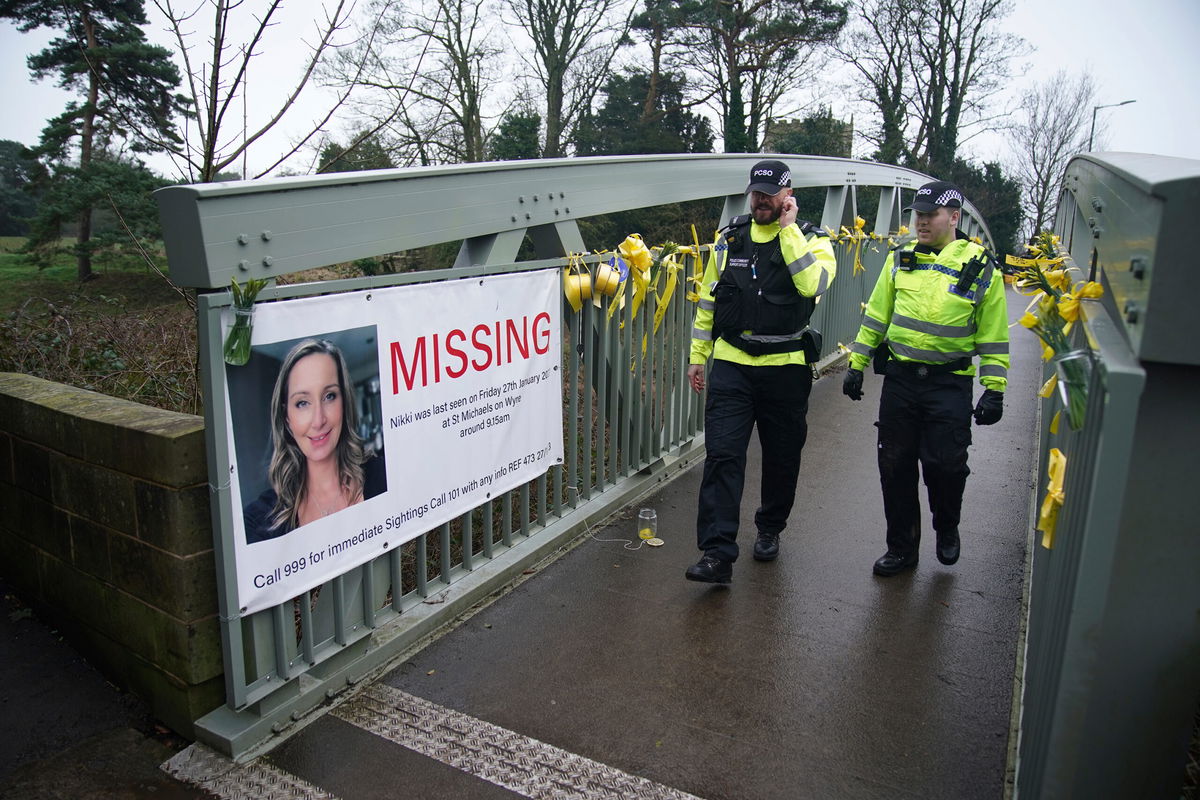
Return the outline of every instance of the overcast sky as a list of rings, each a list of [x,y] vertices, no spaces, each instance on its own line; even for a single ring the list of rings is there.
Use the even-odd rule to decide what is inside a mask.
[[[1034,82],[1044,80],[1062,68],[1074,72],[1090,69],[1096,81],[1098,105],[1134,100],[1132,105],[1098,110],[1097,149],[1149,153],[1200,159],[1200,90],[1193,81],[1200,79],[1200,0],[1149,0],[1117,6],[1092,0],[1019,0],[1005,27],[1027,39],[1031,51],[1018,54],[1013,63],[1030,65],[1013,79],[1013,95]],[[35,144],[45,120],[61,111],[68,97],[49,81],[31,84],[24,57],[43,47],[52,35],[43,31],[23,35],[8,23],[0,23],[0,95],[5,113],[0,114],[0,138]],[[997,137],[982,137],[964,144],[965,154],[978,160],[1006,160],[1007,144]],[[295,48],[271,48],[285,53],[278,66],[281,70],[296,69]],[[319,8],[317,0],[300,0],[286,9],[295,20],[298,9],[306,5]],[[307,162],[291,162],[293,171],[306,171]],[[254,65],[259,70],[267,69],[267,55]],[[156,168],[168,172],[169,165],[155,163]]]

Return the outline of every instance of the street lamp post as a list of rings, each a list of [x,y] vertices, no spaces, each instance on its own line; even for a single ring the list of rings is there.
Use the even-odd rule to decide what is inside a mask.
[[[1137,101],[1130,99],[1118,103],[1093,106],[1092,120],[1088,146],[1088,151],[1092,150],[1093,145],[1096,121],[1096,114],[1098,110],[1105,108],[1117,107],[1136,102]]]

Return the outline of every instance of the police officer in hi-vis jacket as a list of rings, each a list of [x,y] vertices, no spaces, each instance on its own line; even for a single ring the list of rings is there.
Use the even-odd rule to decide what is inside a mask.
[[[755,560],[772,561],[778,556],[780,536],[794,503],[802,449],[807,436],[806,415],[813,376],[807,360],[816,357],[807,324],[817,298],[829,287],[837,267],[828,236],[798,222],[788,166],[777,160],[763,160],[753,166],[747,190],[751,214],[734,218],[720,233],[707,264],[693,329],[688,378],[696,393],[706,387],[705,365],[712,359],[705,410],[706,457],[698,502],[697,541],[703,557],[686,571],[687,580],[729,584],[738,554],[737,536],[749,438],[756,425],[762,452],[761,502],[755,516],[757,535],[753,552]]]
[[[874,563],[874,574],[890,577],[918,565],[921,533],[918,462],[928,491],[938,560],[947,566],[957,562],[960,552],[959,522],[966,479],[972,415],[977,425],[991,425],[1001,419],[1009,362],[1008,322],[1003,277],[984,248],[956,231],[965,197],[950,183],[935,181],[920,187],[911,208],[916,214],[916,239],[890,252],[870,297],[850,357],[842,391],[854,401],[862,399],[863,369],[873,359],[876,372],[884,375],[878,418],[878,461],[886,521],[886,553]],[[973,377],[977,375],[984,389],[978,403],[973,404]],[[973,359],[980,357],[977,374]]]

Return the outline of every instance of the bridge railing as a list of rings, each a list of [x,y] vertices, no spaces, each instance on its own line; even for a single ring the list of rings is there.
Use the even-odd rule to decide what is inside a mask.
[[[199,739],[236,758],[250,757],[361,680],[595,524],[703,457],[702,401],[688,389],[685,378],[694,308],[681,285],[654,335],[655,303],[645,302],[636,316],[608,312],[614,302],[632,308],[632,282],[622,283],[623,295],[584,303],[577,314],[564,305],[563,353],[565,460],[544,475],[288,602],[251,614],[239,613],[235,583],[233,505],[228,486],[231,465],[222,346],[222,313],[232,305],[231,279],[274,278],[308,269],[462,239],[456,263],[434,271],[268,286],[258,297],[264,304],[302,297],[567,265],[569,256],[615,247],[614,242],[585,242],[576,220],[608,213],[690,200],[723,199],[722,222],[745,209],[744,187],[756,154],[587,158],[452,166],[172,187],[158,193],[172,280],[199,292],[199,335],[227,702],[195,723]],[[825,333],[823,364],[838,358],[837,343],[851,341],[906,202],[928,177],[908,169],[842,159],[782,155],[790,164],[795,188],[825,190],[823,227],[855,231],[859,188],[870,187],[879,199],[860,235],[839,238],[839,274],[813,316],[813,325]],[[986,226],[970,206],[961,227],[991,244]],[[532,261],[516,261],[526,236],[536,252]],[[593,253],[582,258],[590,271],[600,259]]]
[[[1084,301],[1080,325],[1073,331],[1076,363],[1087,364],[1087,401],[1082,427],[1071,429],[1061,395],[1054,393],[1043,408],[1042,445],[1035,500],[1041,505],[1049,491],[1052,448],[1060,470],[1065,468],[1056,523],[1042,522],[1033,553],[1016,783],[1017,797],[1179,797],[1187,748],[1200,694],[1200,531],[1195,509],[1200,442],[1200,350],[1194,343],[1196,262],[1193,234],[1200,207],[1200,162],[1129,154],[1089,154],[1076,157],[1068,168],[1055,229],[1085,277],[1103,282],[1103,298]],[[1046,377],[1058,369],[1050,362]]]

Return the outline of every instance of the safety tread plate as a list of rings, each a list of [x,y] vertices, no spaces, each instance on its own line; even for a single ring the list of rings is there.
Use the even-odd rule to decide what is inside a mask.
[[[693,795],[665,786],[444,707],[389,686],[375,684],[333,711],[334,716],[394,743],[535,800],[565,799],[592,800],[615,797],[645,800],[700,800]]]
[[[338,797],[284,771],[275,768],[259,759],[248,764],[240,765],[200,743],[194,743],[165,762],[161,768],[176,779],[202,789],[223,800],[339,800]]]

